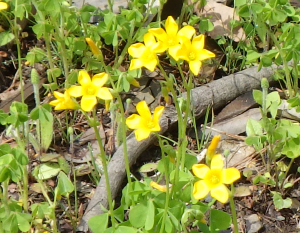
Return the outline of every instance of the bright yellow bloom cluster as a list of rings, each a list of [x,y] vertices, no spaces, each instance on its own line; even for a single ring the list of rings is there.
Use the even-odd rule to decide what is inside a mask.
[[[1,0],[0,5],[0,12],[2,10],[6,10],[8,8],[8,4],[6,2],[2,2]]]
[[[107,82],[108,78],[108,74],[104,73],[100,73],[95,75],[91,79],[88,73],[83,70],[79,72],[78,80],[79,86],[73,86],[67,89],[64,94],[58,92],[54,92],[54,96],[58,99],[50,102],[50,105],[55,106],[55,110],[72,109],[76,109],[77,104],[69,97],[81,97],[81,109],[87,112],[91,111],[97,103],[97,98],[105,100],[110,100],[114,98],[107,87],[103,87],[106,82]]]
[[[187,61],[190,69],[193,74],[198,75],[203,61],[209,58],[215,57],[215,54],[205,49],[204,48],[204,35],[197,36],[192,39],[193,35],[195,34],[195,30],[192,26],[188,25],[178,30],[178,25],[174,19],[170,15],[166,21],[165,26],[165,30],[161,28],[157,28],[149,29],[144,38],[144,43],[137,43],[130,46],[128,50],[129,54],[135,59],[131,59],[130,70],[137,69],[143,67],[153,71],[158,63],[158,59],[156,54],[168,51],[169,55],[177,61],[180,59]]]
[[[126,125],[131,129],[135,129],[135,136],[138,141],[148,138],[151,132],[156,132],[160,131],[159,119],[164,109],[164,107],[162,106],[156,107],[154,111],[153,117],[152,117],[149,109],[145,101],[140,101],[136,106],[137,112],[140,114],[133,114],[129,117],[126,120]]]
[[[231,184],[240,178],[240,174],[239,170],[235,168],[231,168],[223,169],[224,164],[222,155],[218,154],[212,158],[210,167],[204,164],[193,164],[192,170],[196,177],[202,179],[194,183],[193,195],[195,199],[201,199],[206,197],[210,191],[211,196],[222,203],[226,203],[229,197],[229,191],[225,184]]]

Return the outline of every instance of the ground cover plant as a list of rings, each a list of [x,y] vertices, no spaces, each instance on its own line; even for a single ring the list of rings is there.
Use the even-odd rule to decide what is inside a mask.
[[[132,0],[118,13],[113,12],[114,1],[108,0],[107,10],[99,11],[95,6],[85,5],[78,9],[71,2],[42,0],[9,0],[0,2],[0,13],[1,95],[0,123],[3,130],[0,147],[0,180],[1,184],[0,221],[0,232],[79,232],[89,200],[93,197],[94,188],[103,182],[107,203],[103,201],[97,206],[102,212],[87,219],[88,231],[101,233],[170,232],[269,232],[281,227],[282,232],[297,232],[299,217],[294,211],[298,211],[299,151],[300,128],[298,121],[300,117],[292,120],[281,116],[279,110],[285,100],[289,108],[299,112],[299,31],[300,11],[287,0],[254,1],[238,0],[228,4],[237,17],[232,18],[222,33],[212,34],[216,28],[212,15],[196,15],[197,9],[208,7],[210,1],[184,1],[179,15],[173,14],[165,15],[164,0],[156,8],[151,0]],[[235,136],[254,148],[260,157],[255,161],[257,169],[227,167],[227,151],[220,153],[217,148],[225,132],[210,138],[205,126],[199,131],[200,124],[213,126],[214,110],[207,108],[205,117],[198,120],[192,91],[195,87],[206,83],[255,65],[257,71],[269,66],[273,76],[259,78],[260,87],[253,91],[253,98],[260,110],[260,119],[248,119],[244,136]],[[130,158],[127,142],[131,136],[139,143],[153,137],[157,151],[148,149],[153,156],[135,170]],[[265,206],[264,202],[268,202],[267,212],[272,206],[278,215],[268,219],[272,223],[270,228],[260,226],[256,231],[251,224],[243,227],[243,214],[258,205]],[[112,179],[108,169],[117,148],[122,148],[126,177],[118,196],[113,195]],[[162,121],[171,113],[176,115],[176,126],[165,133],[161,133]],[[149,82],[156,82],[156,96],[152,101],[140,93],[150,92]],[[251,187],[252,194],[236,196],[238,187]],[[267,213],[260,209],[255,209],[259,214],[267,219]],[[239,39],[235,39],[237,27],[243,32]],[[211,76],[207,75],[207,67],[214,67]],[[270,90],[270,85],[277,85],[275,91]],[[97,23],[91,23],[91,17],[96,17]],[[87,184],[88,190],[84,192],[83,184]]]

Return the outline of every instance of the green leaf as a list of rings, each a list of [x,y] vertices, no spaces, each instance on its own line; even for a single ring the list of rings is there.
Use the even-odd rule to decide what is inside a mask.
[[[253,90],[253,97],[256,102],[260,105],[262,105],[262,91],[258,90]]]
[[[227,229],[230,226],[231,222],[231,218],[229,214],[219,210],[215,209],[211,209],[210,216],[210,227],[211,233],[218,233],[219,231]]]
[[[140,203],[131,208],[129,212],[129,220],[132,225],[133,226],[139,228],[144,226],[146,221],[148,208],[147,206],[141,203]]]
[[[184,166],[189,170],[191,170],[192,166],[197,163],[197,159],[196,156],[186,153],[185,161]]]
[[[246,132],[248,136],[261,135],[263,131],[262,127],[260,123],[260,122],[250,118],[247,122],[246,128]]]
[[[261,54],[253,50],[248,50],[247,53],[247,62],[256,62],[259,57],[260,59]]]
[[[53,131],[53,116],[51,110],[51,106],[48,104],[45,104],[38,106],[34,109],[31,111],[30,115],[31,119],[36,120],[38,120],[40,125],[41,143],[41,148],[45,151],[47,150],[50,145],[52,141]]]
[[[24,213],[20,213],[16,212],[16,217],[19,229],[23,232],[25,232],[29,231],[29,230],[31,226],[28,220],[29,219],[26,219],[24,215],[27,215]],[[30,217],[29,213],[28,216]]]
[[[267,56],[265,56],[265,55],[261,57],[261,62],[264,67],[268,67],[272,65],[272,59]]]
[[[137,229],[135,229],[131,227],[123,226],[119,226],[115,231],[114,233],[137,233]]]
[[[16,215],[12,213],[3,221],[3,227],[5,231],[12,233],[17,233],[18,231],[18,223],[16,217]]]
[[[282,149],[282,153],[286,155],[289,158],[295,158],[299,157],[300,153],[300,141],[299,137],[297,138],[293,138],[285,142],[285,143]]]
[[[38,48],[34,48],[29,52],[28,52],[26,56],[26,60],[31,64],[29,65],[33,65],[35,63],[41,62],[44,57],[45,57],[45,53],[42,49]]]
[[[88,220],[88,225],[92,232],[97,233],[102,233],[107,229],[108,221],[108,217],[109,219],[108,213],[106,213],[92,217]]]
[[[3,46],[7,44],[12,41],[15,37],[14,34],[13,34],[8,31],[3,31],[5,32],[1,32],[0,35],[1,40],[0,41],[0,46]]]
[[[152,200],[150,198],[147,203],[147,215],[145,223],[145,230],[149,231],[150,230],[152,229],[154,225],[155,213],[155,208]]]
[[[1,144],[0,147],[0,157],[11,152],[11,148],[9,144],[5,143],[3,144]]]
[[[202,33],[208,32],[213,30],[214,28],[214,26],[212,22],[208,19],[202,19],[199,24],[199,31]]]
[[[41,164],[34,169],[35,170],[34,174],[35,173],[38,179],[42,179],[43,180],[51,178],[57,176],[57,175],[61,170],[59,164],[55,163],[52,163],[48,162],[50,163],[45,163]]]
[[[64,172],[60,171],[58,177],[58,183],[57,187],[58,191],[58,194],[61,195],[68,197],[70,193],[72,193],[74,190],[74,186],[72,182],[70,180],[66,175]]]
[[[53,26],[48,24],[45,24],[44,21],[40,21],[40,22],[36,24],[33,26],[32,27],[33,32],[36,34],[37,39],[38,39],[44,35],[46,33],[50,33],[53,28]]]
[[[280,210],[281,209],[286,208],[290,208],[292,204],[292,200],[289,198],[283,199],[280,193],[279,192],[271,191],[271,192],[273,195],[273,201],[276,208]]]

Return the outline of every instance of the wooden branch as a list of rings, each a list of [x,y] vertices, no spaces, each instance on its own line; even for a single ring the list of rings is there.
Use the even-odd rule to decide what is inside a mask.
[[[203,116],[206,112],[208,107],[212,105],[214,109],[220,108],[240,95],[248,91],[255,89],[260,89],[260,82],[263,77],[267,78],[270,81],[276,67],[263,68],[258,72],[256,66],[228,76],[196,88],[192,90],[192,100],[196,118]],[[108,204],[104,177],[101,177],[101,179],[80,223],[78,230],[86,232],[88,228],[87,222],[89,218],[103,213],[100,207],[100,204],[106,208],[108,208]],[[123,146],[121,145],[114,154],[108,166],[111,190],[113,199],[115,198],[119,191],[126,174],[125,169],[125,165],[123,155]],[[130,165],[134,164],[143,151],[144,151],[154,142],[155,138],[153,135],[149,138],[142,141],[136,141],[133,132],[127,137],[127,145]],[[165,133],[169,128],[171,126],[177,123],[177,116],[176,109],[172,106],[170,107],[166,107],[160,121],[161,130],[161,134]],[[185,92],[182,96],[186,96]]]

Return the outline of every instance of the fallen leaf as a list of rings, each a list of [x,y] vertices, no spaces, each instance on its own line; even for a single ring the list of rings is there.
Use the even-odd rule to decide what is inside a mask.
[[[243,197],[251,195],[251,192],[248,186],[239,186],[235,188],[234,196],[237,197]]]
[[[205,5],[203,9],[199,9],[199,4],[196,4],[194,9],[196,14],[200,17],[209,17],[209,20],[214,24],[214,28],[212,31],[208,32],[208,35],[215,39],[220,36],[227,36],[237,42],[241,40],[245,40],[246,39],[245,34],[242,28],[241,27],[237,27],[232,30],[231,31],[230,21],[233,20],[239,20],[239,17],[235,12],[234,8],[229,7],[223,4],[219,3],[214,0],[207,0],[207,4]]]

